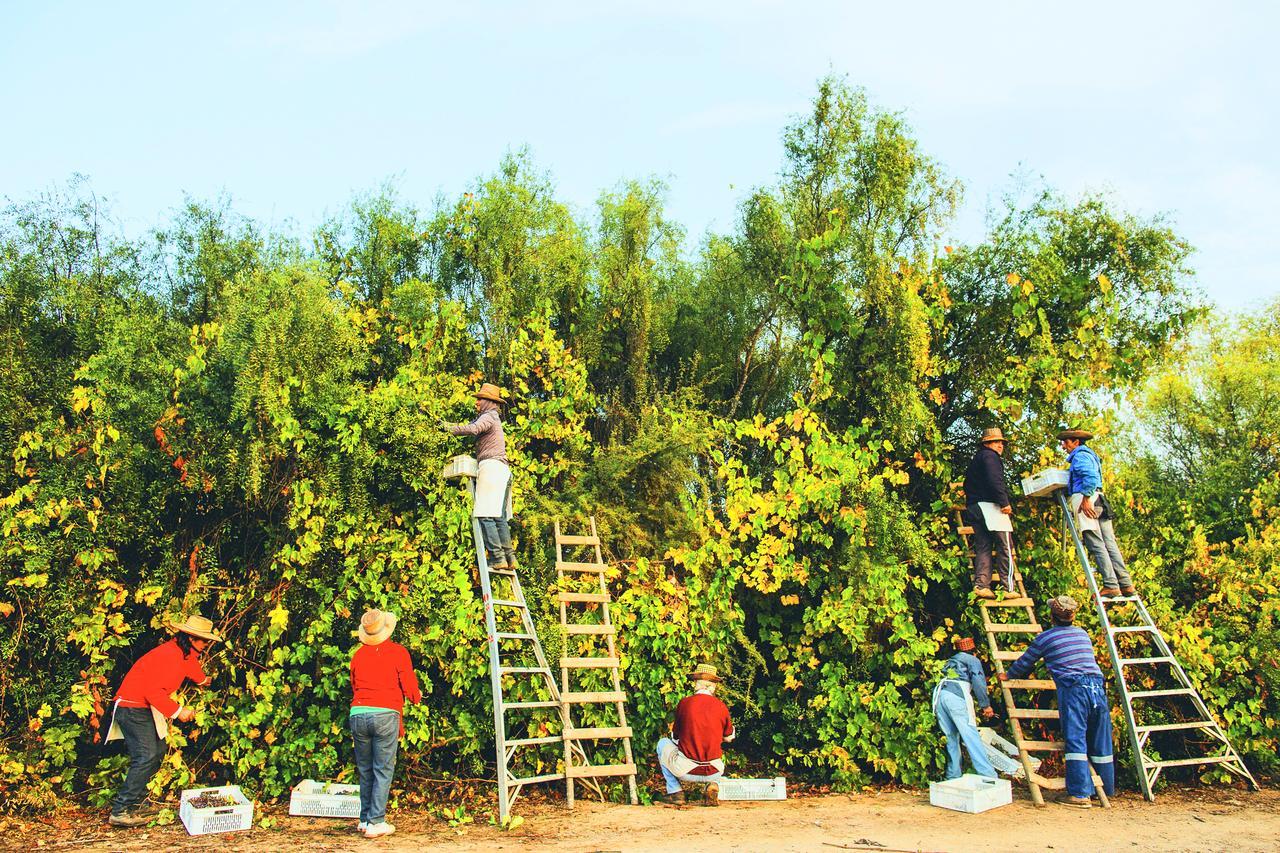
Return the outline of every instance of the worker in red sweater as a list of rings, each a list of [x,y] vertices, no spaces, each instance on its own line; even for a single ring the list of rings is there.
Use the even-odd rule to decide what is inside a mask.
[[[353,698],[349,716],[349,725],[353,736],[361,802],[358,829],[369,839],[393,833],[396,827],[385,820],[387,802],[395,767],[399,738],[405,732],[401,716],[406,700],[415,704],[421,702],[421,693],[407,648],[388,639],[397,624],[396,614],[371,608],[363,614],[358,632],[360,645],[354,653],[350,665]]]
[[[190,722],[196,714],[192,708],[182,705],[171,696],[188,679],[202,688],[212,681],[202,669],[199,657],[210,644],[222,639],[213,629],[213,622],[202,616],[190,616],[183,622],[169,624],[177,636],[146,653],[129,669],[114,698],[113,714],[106,741],[123,740],[130,761],[125,780],[113,799],[109,824],[118,827],[136,827],[148,824],[157,810],[143,806],[149,782],[160,767],[165,752],[168,720]]]
[[[686,798],[679,782],[706,783],[706,804],[718,805],[719,781],[723,776],[722,744],[733,739],[736,735],[727,706],[714,695],[721,680],[714,665],[700,664],[687,677],[693,682],[694,693],[681,700],[676,709],[671,738],[662,738],[657,745],[659,764],[666,783],[665,803],[683,805]]]

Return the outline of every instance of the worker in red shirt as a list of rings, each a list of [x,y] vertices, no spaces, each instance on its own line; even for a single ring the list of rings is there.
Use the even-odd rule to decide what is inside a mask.
[[[420,703],[422,696],[407,648],[388,639],[398,622],[395,613],[372,609],[363,614],[359,629],[360,645],[353,655],[350,666],[353,699],[349,714],[349,724],[353,737],[360,789],[361,806],[358,828],[368,839],[395,833],[395,826],[385,820],[387,801],[395,768],[399,737],[405,732],[401,717],[405,702]]]
[[[161,765],[165,750],[168,720],[190,722],[195,716],[194,709],[179,704],[172,696],[187,679],[202,687],[211,681],[201,667],[200,656],[209,645],[222,639],[213,629],[213,622],[202,616],[190,616],[184,622],[169,624],[176,636],[146,653],[129,669],[116,694],[107,742],[123,739],[130,761],[125,780],[113,799],[109,824],[118,827],[137,827],[149,823],[156,810],[143,806],[149,782]]]
[[[684,804],[686,798],[679,782],[706,783],[706,804],[718,806],[719,782],[723,775],[722,743],[732,740],[736,735],[727,706],[714,695],[721,680],[715,667],[707,664],[700,664],[687,676],[693,683],[694,693],[681,700],[676,709],[671,738],[662,738],[657,745],[659,764],[666,783],[665,803],[677,805]]]

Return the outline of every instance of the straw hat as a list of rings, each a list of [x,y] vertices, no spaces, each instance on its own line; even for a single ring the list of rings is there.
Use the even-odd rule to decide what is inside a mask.
[[[718,675],[716,667],[708,664],[697,664],[693,671],[688,674],[688,679],[692,681],[703,680],[718,683],[722,681],[721,677]]]
[[[366,645],[378,645],[389,638],[397,623],[397,617],[394,613],[373,609],[365,611],[361,619],[358,633],[360,642]]]
[[[174,631],[188,634],[200,638],[215,642],[221,641],[222,637],[215,631],[211,620],[200,615],[190,615],[181,622],[173,621],[169,623],[169,628]]]
[[[1079,606],[1073,597],[1064,594],[1056,597],[1050,600],[1049,605],[1052,615],[1061,620],[1065,621],[1069,621],[1074,619]]]
[[[981,439],[982,444],[999,441],[1004,442],[1009,441],[1003,434],[1001,429],[997,427],[984,429]]]
[[[1059,432],[1057,437],[1059,441],[1069,439],[1075,439],[1085,441],[1093,438],[1093,434],[1085,430],[1077,428],[1071,428]]]
[[[483,383],[478,391],[473,395],[475,398],[488,400],[505,405],[506,402],[502,395],[500,390],[496,385],[489,383]]]

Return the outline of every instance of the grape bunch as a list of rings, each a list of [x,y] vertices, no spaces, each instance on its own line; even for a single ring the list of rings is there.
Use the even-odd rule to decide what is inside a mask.
[[[226,795],[213,792],[205,792],[188,801],[192,807],[199,809],[214,808],[219,808],[236,805],[236,803],[234,799]]]

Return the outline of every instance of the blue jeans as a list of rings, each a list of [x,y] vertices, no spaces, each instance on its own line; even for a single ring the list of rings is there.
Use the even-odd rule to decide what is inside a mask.
[[[119,724],[130,763],[124,782],[112,800],[112,813],[118,815],[143,802],[147,794],[148,784],[161,765],[166,747],[157,734],[151,707],[137,708],[116,707],[114,720]]]
[[[665,737],[659,740],[656,747],[660,767],[666,786],[666,793],[670,794],[682,791],[681,780],[691,783],[702,784],[718,782],[723,778],[723,772],[717,772],[706,775],[678,775],[669,768],[664,760],[685,761],[691,768],[694,764],[679,752],[677,744],[671,738]]]
[[[1061,729],[1065,746],[1066,786],[1069,796],[1087,799],[1093,795],[1094,789],[1089,770],[1091,764],[1102,781],[1104,790],[1110,796],[1115,791],[1115,778],[1110,710],[1102,677],[1098,675],[1069,676],[1056,681]]]
[[[477,517],[484,546],[488,554],[488,559],[497,564],[515,565],[516,559],[506,509],[510,496],[512,479],[509,475],[502,503],[503,511],[502,515],[494,517]]]
[[[1125,588],[1132,587],[1133,583],[1116,541],[1112,520],[1099,520],[1100,532],[1084,531],[1082,536],[1083,542],[1103,580],[1103,586],[1107,588]]]
[[[963,697],[953,690],[944,687],[939,692],[935,712],[940,726],[946,737],[947,760],[946,779],[956,779],[962,775],[962,744],[967,750],[975,772],[979,775],[992,779],[997,778],[997,773],[987,757],[985,744],[975,726],[970,722],[967,703]]]
[[[398,744],[400,721],[399,712],[387,711],[354,715],[349,718],[349,726],[353,736],[360,789],[360,820],[371,825],[385,820],[387,802],[395,767]]]

